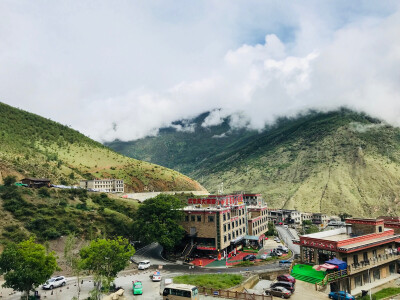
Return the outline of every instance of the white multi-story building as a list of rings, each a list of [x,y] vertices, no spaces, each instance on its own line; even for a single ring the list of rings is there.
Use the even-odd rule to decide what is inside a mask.
[[[92,180],[84,180],[80,181],[80,187],[85,189],[98,191],[105,192],[111,192],[124,193],[124,184],[123,180],[117,179],[96,179]]]

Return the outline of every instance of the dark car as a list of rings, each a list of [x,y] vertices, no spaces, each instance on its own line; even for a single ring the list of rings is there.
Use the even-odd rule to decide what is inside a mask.
[[[245,255],[247,256],[243,257],[243,261],[252,261],[256,260],[256,256],[254,255]]]
[[[270,295],[283,298],[290,298],[291,294],[291,292],[283,287],[279,286],[276,287],[267,289],[266,288],[265,293],[266,295]]]
[[[285,274],[277,276],[277,281],[283,281],[290,282],[295,284],[296,283],[296,279],[292,276],[288,274]]]
[[[275,282],[270,285],[271,289],[272,288],[280,286],[283,287],[288,290],[292,293],[294,293],[295,289],[295,287],[294,283],[283,281],[277,281],[279,282]]]
[[[341,291],[337,292],[330,292],[328,296],[330,299],[339,300],[355,300],[355,297],[344,291]]]

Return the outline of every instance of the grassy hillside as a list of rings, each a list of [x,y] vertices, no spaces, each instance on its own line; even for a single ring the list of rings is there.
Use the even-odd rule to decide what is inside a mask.
[[[126,144],[118,142],[109,145],[118,151],[143,159],[143,153],[147,153],[152,162],[163,163],[169,157],[152,156],[153,149],[159,147],[159,143],[164,143],[170,152],[179,152],[183,162],[195,161],[195,155],[202,159],[193,164],[180,165],[173,158],[166,165],[171,168],[178,167],[194,178],[198,179],[208,189],[215,192],[219,183],[223,182],[225,192],[243,190],[263,193],[270,207],[294,208],[305,211],[333,213],[347,212],[356,216],[375,216],[385,214],[391,215],[400,213],[398,205],[400,193],[400,131],[368,116],[343,109],[339,111],[327,113],[312,113],[293,119],[281,119],[273,126],[261,132],[234,132],[226,138],[212,139],[215,129],[222,130],[221,126],[209,128],[208,139],[202,132],[200,141],[196,143],[197,130],[193,133],[173,132],[161,133],[159,137],[146,139]]]
[[[11,240],[17,242],[21,241],[33,234],[41,241],[52,240],[73,232],[80,237],[91,239],[102,236],[115,236],[119,235],[129,237],[132,233],[131,227],[138,203],[133,201],[117,198],[109,198],[106,194],[88,193],[84,190],[78,189],[67,190],[49,189],[43,188],[39,190],[13,186],[0,186],[0,240]]]
[[[6,175],[15,175],[19,178],[30,176],[35,177],[49,177],[54,183],[63,184],[78,184],[80,179],[103,178],[119,178],[124,179],[127,191],[199,190],[203,189],[197,182],[175,171],[149,163],[126,157],[94,141],[74,130],[60,124],[33,114],[0,103],[0,184]]]

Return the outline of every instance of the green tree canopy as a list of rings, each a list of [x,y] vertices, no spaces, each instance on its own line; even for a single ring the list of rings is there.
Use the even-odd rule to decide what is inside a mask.
[[[102,284],[106,290],[108,290],[112,281],[116,278],[117,274],[124,269],[128,265],[130,257],[134,255],[135,251],[133,247],[128,240],[121,237],[116,238],[118,239],[100,239],[94,240],[87,246],[80,250],[81,262],[81,267],[85,270],[87,270],[94,275],[97,287],[94,291],[93,295],[96,299],[99,297]]]
[[[182,209],[184,206],[183,202],[176,197],[171,195],[161,194],[153,198],[147,200],[138,208],[137,217],[134,226],[134,237],[144,243],[159,242],[166,250],[170,250],[182,240],[185,232],[180,223],[183,219],[183,213]]]
[[[16,181],[16,177],[14,176],[8,175],[10,176],[6,176],[4,179],[4,184],[5,186],[9,186],[13,185]]]
[[[5,282],[3,286],[19,291],[24,292],[29,296],[29,292],[32,291],[41,284],[45,283],[58,268],[54,252],[46,253],[45,246],[35,243],[33,238],[31,238],[18,244],[12,243],[6,247],[0,257],[0,274],[4,276]]]

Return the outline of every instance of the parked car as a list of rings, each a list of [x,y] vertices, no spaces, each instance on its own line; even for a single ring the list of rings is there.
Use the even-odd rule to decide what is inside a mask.
[[[277,249],[272,249],[270,254],[272,255],[273,253],[276,254],[272,256],[282,256],[283,254],[283,252],[281,250]]]
[[[279,286],[276,287],[272,288],[270,288],[266,289],[265,292],[266,295],[270,295],[279,297],[284,298],[290,298],[291,294],[291,292],[283,287]]]
[[[278,281],[279,282],[273,282],[270,286],[270,288],[279,287],[283,287],[288,290],[293,294],[295,290],[295,286],[294,283],[283,281],[282,282]]]
[[[296,279],[292,276],[288,274],[285,274],[277,276],[277,280],[280,281],[284,281],[289,282],[296,283]]]
[[[279,250],[283,252],[288,253],[289,249],[286,247],[282,245],[280,245],[276,248]]]
[[[279,237],[274,237],[274,241],[279,243],[280,241]]]
[[[279,262],[279,266],[283,267],[288,266],[286,267],[290,267],[290,266],[292,262],[288,260],[280,260]]]
[[[149,268],[150,266],[150,261],[147,260],[139,262],[138,267],[139,270],[144,270]]]
[[[264,260],[268,258],[269,256],[267,254],[263,254],[259,257]]]
[[[243,257],[243,261],[252,261],[256,260],[256,256],[254,255],[245,255],[247,256]]]
[[[330,299],[339,300],[355,300],[355,297],[348,293],[344,291],[340,291],[338,292],[330,292],[328,296]]]
[[[57,277],[53,277],[48,280],[47,280],[45,284],[43,284],[42,289],[52,289],[56,287],[65,286],[66,284],[66,278],[63,276],[55,276]]]
[[[133,281],[133,295],[141,295],[143,294],[142,285],[141,281]]]
[[[155,271],[152,276],[152,280],[153,282],[157,281],[161,281],[161,273],[159,271]]]

